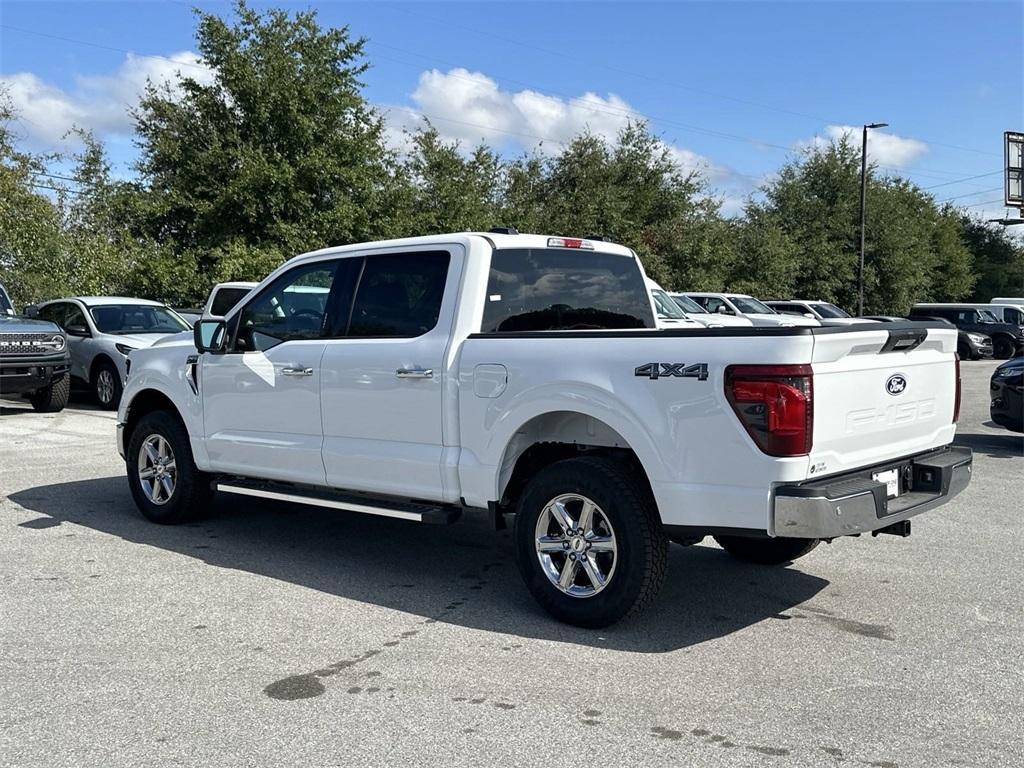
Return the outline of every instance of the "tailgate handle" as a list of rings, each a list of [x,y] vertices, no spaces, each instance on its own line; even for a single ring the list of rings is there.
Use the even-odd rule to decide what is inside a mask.
[[[921,344],[927,337],[928,333],[927,329],[908,329],[904,330],[888,330],[888,339],[884,346],[880,350],[879,354],[894,352],[905,352],[913,350]]]

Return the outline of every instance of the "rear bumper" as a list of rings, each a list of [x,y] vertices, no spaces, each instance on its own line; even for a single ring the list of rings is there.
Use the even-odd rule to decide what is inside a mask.
[[[887,498],[886,484],[871,479],[872,470],[794,485],[779,486],[774,492],[772,512],[775,536],[797,538],[832,538],[875,531],[908,519],[943,504],[966,488],[971,480],[973,453],[967,448],[950,446],[943,449],[912,457],[896,464],[904,478],[909,479],[909,489],[894,498]],[[880,467],[873,470],[879,471],[890,467]]]

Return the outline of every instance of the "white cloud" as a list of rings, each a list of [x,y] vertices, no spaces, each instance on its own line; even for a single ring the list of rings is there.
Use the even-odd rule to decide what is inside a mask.
[[[538,147],[545,153],[555,153],[574,137],[585,131],[610,141],[629,123],[643,119],[643,115],[614,93],[605,97],[589,91],[575,98],[563,98],[528,89],[517,91],[502,90],[495,80],[482,73],[456,68],[445,72],[434,69],[421,73],[416,88],[411,95],[414,107],[385,107],[388,139],[393,146],[405,150],[403,130],[417,127],[426,116],[445,139],[461,141],[467,150],[481,142],[498,147],[512,147],[531,150]],[[711,181],[726,179],[732,174],[729,170],[690,150],[666,143],[673,160],[684,170],[699,170]]]
[[[905,168],[928,151],[928,145],[920,140],[904,137],[877,129],[868,132],[868,155],[870,160],[883,167]],[[812,147],[821,148],[846,136],[856,147],[860,144],[862,137],[862,128],[857,126],[837,125],[830,125],[825,128],[825,137],[816,136],[812,139],[800,141],[796,145],[798,149]]]
[[[115,73],[106,75],[77,76],[73,88],[66,90],[43,80],[33,73],[23,72],[0,76],[0,88],[6,89],[28,139],[36,145],[49,149],[58,146],[66,133],[75,126],[92,130],[101,135],[126,133],[131,130],[130,110],[137,105],[148,81],[158,84],[169,84],[174,91],[181,76],[190,77],[204,83],[212,82],[212,71],[202,65],[196,53],[180,52],[167,57],[128,55]]]

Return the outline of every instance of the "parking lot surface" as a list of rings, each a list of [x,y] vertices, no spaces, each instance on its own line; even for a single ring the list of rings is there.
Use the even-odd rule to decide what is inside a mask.
[[[988,380],[995,362],[963,363],[964,399],[957,442],[975,449],[974,482],[959,498],[915,520],[913,536],[841,539],[782,569],[739,564],[712,544],[671,548],[669,580],[653,610],[602,631],[558,625],[538,608],[518,579],[508,531],[494,532],[472,517],[446,528],[274,503],[218,497],[211,518],[183,527],[160,527],[144,521],[134,507],[114,445],[114,415],[79,401],[60,414],[42,415],[16,400],[0,401],[0,766],[356,766],[403,765],[958,766],[1024,766],[1024,591],[1021,587],[1024,440],[988,420]]]

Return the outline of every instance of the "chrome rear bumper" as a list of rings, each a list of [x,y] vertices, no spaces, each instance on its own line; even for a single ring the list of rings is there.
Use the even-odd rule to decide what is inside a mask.
[[[832,478],[778,487],[774,492],[772,517],[775,536],[797,538],[830,538],[869,532],[888,527],[943,504],[966,488],[971,480],[973,454],[969,448],[949,446],[940,450],[919,455],[894,464]],[[872,479],[872,472],[898,467],[903,478],[899,497],[888,498],[885,484]]]

